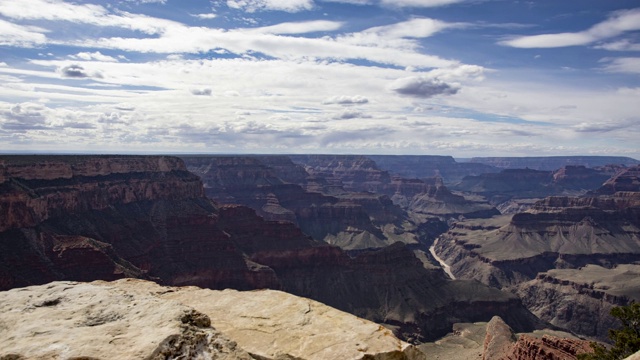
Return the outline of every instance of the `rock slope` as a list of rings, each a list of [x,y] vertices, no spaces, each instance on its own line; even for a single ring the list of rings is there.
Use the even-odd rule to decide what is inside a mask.
[[[236,291],[213,291],[193,287],[179,288],[163,287],[151,282],[130,279],[111,282],[98,281],[91,283],[56,282],[45,285],[16,289],[0,293],[0,311],[3,315],[0,324],[0,336],[3,340],[0,357],[36,359],[67,358],[116,359],[158,359],[177,358],[200,359],[378,359],[419,360],[426,359],[422,353],[414,347],[395,338],[391,332],[376,324],[339,311],[314,301],[275,291],[240,292]]]

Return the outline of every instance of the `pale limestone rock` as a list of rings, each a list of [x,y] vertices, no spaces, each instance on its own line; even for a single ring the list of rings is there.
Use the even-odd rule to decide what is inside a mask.
[[[199,359],[252,359],[249,355],[210,326],[209,318],[182,304],[155,296],[149,289],[162,289],[153,283],[139,280],[122,280],[114,283],[100,282],[87,283],[65,282],[56,282],[45,285],[14,289],[0,293],[0,337],[1,341],[0,358],[12,358],[8,355],[19,355],[27,359],[159,359],[172,358]]]
[[[293,359],[375,359],[379,360],[426,359],[423,353],[413,346],[397,339],[391,331],[377,324],[338,310],[312,300],[273,290],[266,290],[243,292],[233,290],[215,291],[187,287],[163,294],[163,298],[171,299],[192,307],[209,316],[214,326],[248,352],[262,358]]]
[[[405,360],[425,359],[425,355],[413,346],[399,340],[388,330],[377,324],[364,320],[314,301],[271,290],[244,292],[230,290],[216,291],[190,287],[164,287],[151,282],[133,279],[125,279],[112,282],[97,281],[92,283],[56,282],[45,285],[15,289],[0,293],[0,360],[12,354],[28,359],[66,359],[79,357],[97,359],[158,359],[173,358],[196,359],[348,359]]]

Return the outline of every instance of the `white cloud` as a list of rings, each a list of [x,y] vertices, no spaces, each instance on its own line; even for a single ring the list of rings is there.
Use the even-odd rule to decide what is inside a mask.
[[[157,34],[162,33],[168,27],[180,25],[181,24],[173,21],[120,11],[117,15],[110,13],[110,11],[100,5],[88,4],[79,5],[58,0],[34,0],[22,1],[0,0],[0,14],[13,19],[24,20],[31,20],[38,19],[56,21],[65,21],[88,24],[105,27],[111,26],[140,31],[147,34]]]
[[[313,0],[227,0],[227,6],[231,8],[243,10],[248,12],[265,11],[272,10],[289,12],[293,13],[306,10],[311,10],[314,5]]]
[[[601,61],[606,63],[603,69],[608,72],[619,73],[625,73],[640,74],[640,57],[622,57],[618,58],[606,58]]]
[[[243,29],[242,31],[249,33],[254,32],[254,33],[273,34],[299,34],[315,32],[319,32],[334,31],[339,29],[343,26],[343,22],[322,20],[314,20],[316,21],[294,22],[287,22],[265,27]]]
[[[201,14],[193,14],[192,16],[196,17],[197,18],[206,20],[207,19],[212,19],[217,18],[217,14],[213,13],[203,13]]]
[[[593,26],[587,30],[579,32],[573,32],[550,34],[546,34],[527,36],[521,36],[500,42],[502,45],[520,48],[551,48],[586,45],[590,44],[597,41],[617,36],[629,31],[640,30],[640,9],[633,9],[631,10],[619,11],[615,12],[606,20]]]
[[[23,47],[32,47],[46,43],[47,39],[43,32],[47,31],[40,28],[29,26],[23,26],[11,23],[0,19],[0,45],[6,46]]]
[[[337,104],[344,105],[365,104],[369,102],[369,101],[366,97],[358,95],[353,96],[332,96],[323,100],[322,104]]]
[[[68,56],[71,57],[69,58],[76,59],[84,60],[88,61],[93,60],[107,62],[117,62],[118,60],[110,56],[102,54],[101,52],[97,51],[95,52],[81,52],[77,54]]]
[[[628,39],[623,39],[617,41],[605,43],[594,46],[594,48],[612,51],[640,51],[640,43],[634,43]]]

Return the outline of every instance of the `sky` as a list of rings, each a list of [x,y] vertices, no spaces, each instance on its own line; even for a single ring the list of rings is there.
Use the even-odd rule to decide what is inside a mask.
[[[486,156],[604,155],[640,157],[640,4],[639,0],[523,1],[501,0],[85,0],[0,0],[0,152],[111,153],[218,153],[427,154],[461,157]]]

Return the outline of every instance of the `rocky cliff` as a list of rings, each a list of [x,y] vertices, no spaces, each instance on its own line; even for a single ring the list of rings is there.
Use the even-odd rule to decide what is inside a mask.
[[[576,359],[578,354],[588,353],[592,351],[588,341],[544,335],[540,337],[532,336],[528,334],[523,334],[517,337],[511,328],[498,317],[494,317],[487,325],[482,360],[569,360]]]
[[[515,289],[516,293],[521,297],[529,309],[541,318],[553,324],[588,336],[606,339],[608,335],[608,329],[620,327],[620,323],[609,314],[613,307],[627,305],[632,301],[640,301],[640,265],[630,264],[624,264],[611,268],[607,268],[596,265],[589,265],[576,269],[556,269],[540,274],[533,280],[519,284]]]
[[[100,281],[89,283],[59,282],[0,292],[0,336],[3,340],[0,358],[23,359],[81,358],[86,359],[165,359],[169,358],[202,359],[376,359],[421,360],[426,358],[418,349],[395,338],[391,332],[376,324],[339,311],[317,302],[276,291],[241,292],[229,290],[215,291],[191,287],[163,287],[147,281],[128,279],[109,283]]]
[[[599,195],[611,195],[617,192],[640,192],[640,166],[634,166],[632,167],[620,170],[600,187],[594,194]]]
[[[241,204],[252,208],[265,219],[288,221],[297,225],[307,234],[318,240],[350,250],[384,247],[398,241],[409,243],[418,243],[418,238],[412,231],[415,227],[402,210],[383,194],[376,194],[369,192],[357,192],[344,190],[342,178],[329,173],[330,179],[325,179],[319,175],[304,177],[302,168],[284,157],[274,156],[201,156],[183,158],[189,170],[200,176],[203,180],[207,196],[220,202]],[[355,175],[351,172],[357,165],[345,170],[343,163],[336,163],[336,173],[352,175],[346,183],[357,184],[361,180],[366,180],[366,174]],[[321,186],[323,193],[306,190],[308,179],[312,179],[312,183],[318,184],[318,179],[322,179],[322,184],[334,183],[328,189]],[[376,187],[382,186],[386,182],[378,181]],[[365,163],[371,165],[371,160]]]
[[[240,289],[273,288],[325,302],[338,308],[393,326],[400,335],[417,340],[441,335],[458,319],[482,320],[499,313],[514,327],[525,329],[539,325],[538,320],[524,308],[516,297],[474,282],[449,281],[440,268],[427,268],[402,242],[377,252],[366,252],[351,258],[342,249],[314,241],[291,222],[265,220],[250,209],[237,205],[220,205],[202,196],[203,190],[200,180],[186,171],[180,159],[160,157],[88,157],[5,158],[4,175],[0,196],[5,222],[5,230],[0,233],[0,286],[2,290],[59,280],[111,280],[127,277],[147,278],[166,285],[194,285],[215,289],[231,288]],[[52,168],[102,169],[104,161],[126,161],[128,165],[110,173],[105,170],[48,173],[53,161],[61,163]],[[233,187],[227,172],[220,172],[220,179]],[[259,165],[256,171],[265,174],[251,181],[269,178],[269,170],[260,170]],[[20,171],[10,170],[14,164],[20,165]],[[239,159],[224,159],[234,165]]]
[[[614,296],[611,284],[595,289],[601,275],[611,282],[624,276],[616,272],[640,261],[640,192],[636,191],[636,166],[624,170],[606,182],[602,188],[582,197],[552,196],[536,202],[525,212],[485,219],[459,221],[437,240],[436,253],[448,263],[457,278],[474,279],[499,288],[511,288],[531,310],[543,319],[577,333],[596,337],[602,340],[606,339],[606,331],[613,321],[608,312],[612,306],[623,305],[636,295],[633,286],[626,286]],[[612,271],[611,276],[593,270],[594,266]],[[612,191],[619,188],[630,191]]]
[[[452,157],[406,156],[370,156],[348,155],[337,156],[329,155],[292,156],[296,162],[304,165],[309,173],[317,177],[326,178],[329,184],[338,184],[346,190],[364,191],[386,195],[392,199],[393,203],[400,206],[420,223],[432,218],[438,218],[444,221],[461,215],[469,217],[489,217],[498,213],[492,206],[483,201],[473,201],[459,195],[452,194],[444,184],[443,179],[437,172],[428,176],[422,176],[418,179],[415,172],[423,169],[421,165],[428,164],[432,166],[447,164],[456,164]],[[389,167],[395,164],[413,169],[414,172],[402,171],[402,176],[390,176],[388,172],[381,170],[373,159],[381,162]],[[341,196],[348,197],[348,193]]]
[[[474,157],[469,162],[489,165],[497,168],[508,169],[523,169],[527,168],[537,170],[544,170],[548,171],[555,170],[567,165],[593,167],[603,166],[611,164],[619,164],[631,166],[640,164],[638,160],[627,157],[603,156],[551,156],[547,157]]]

